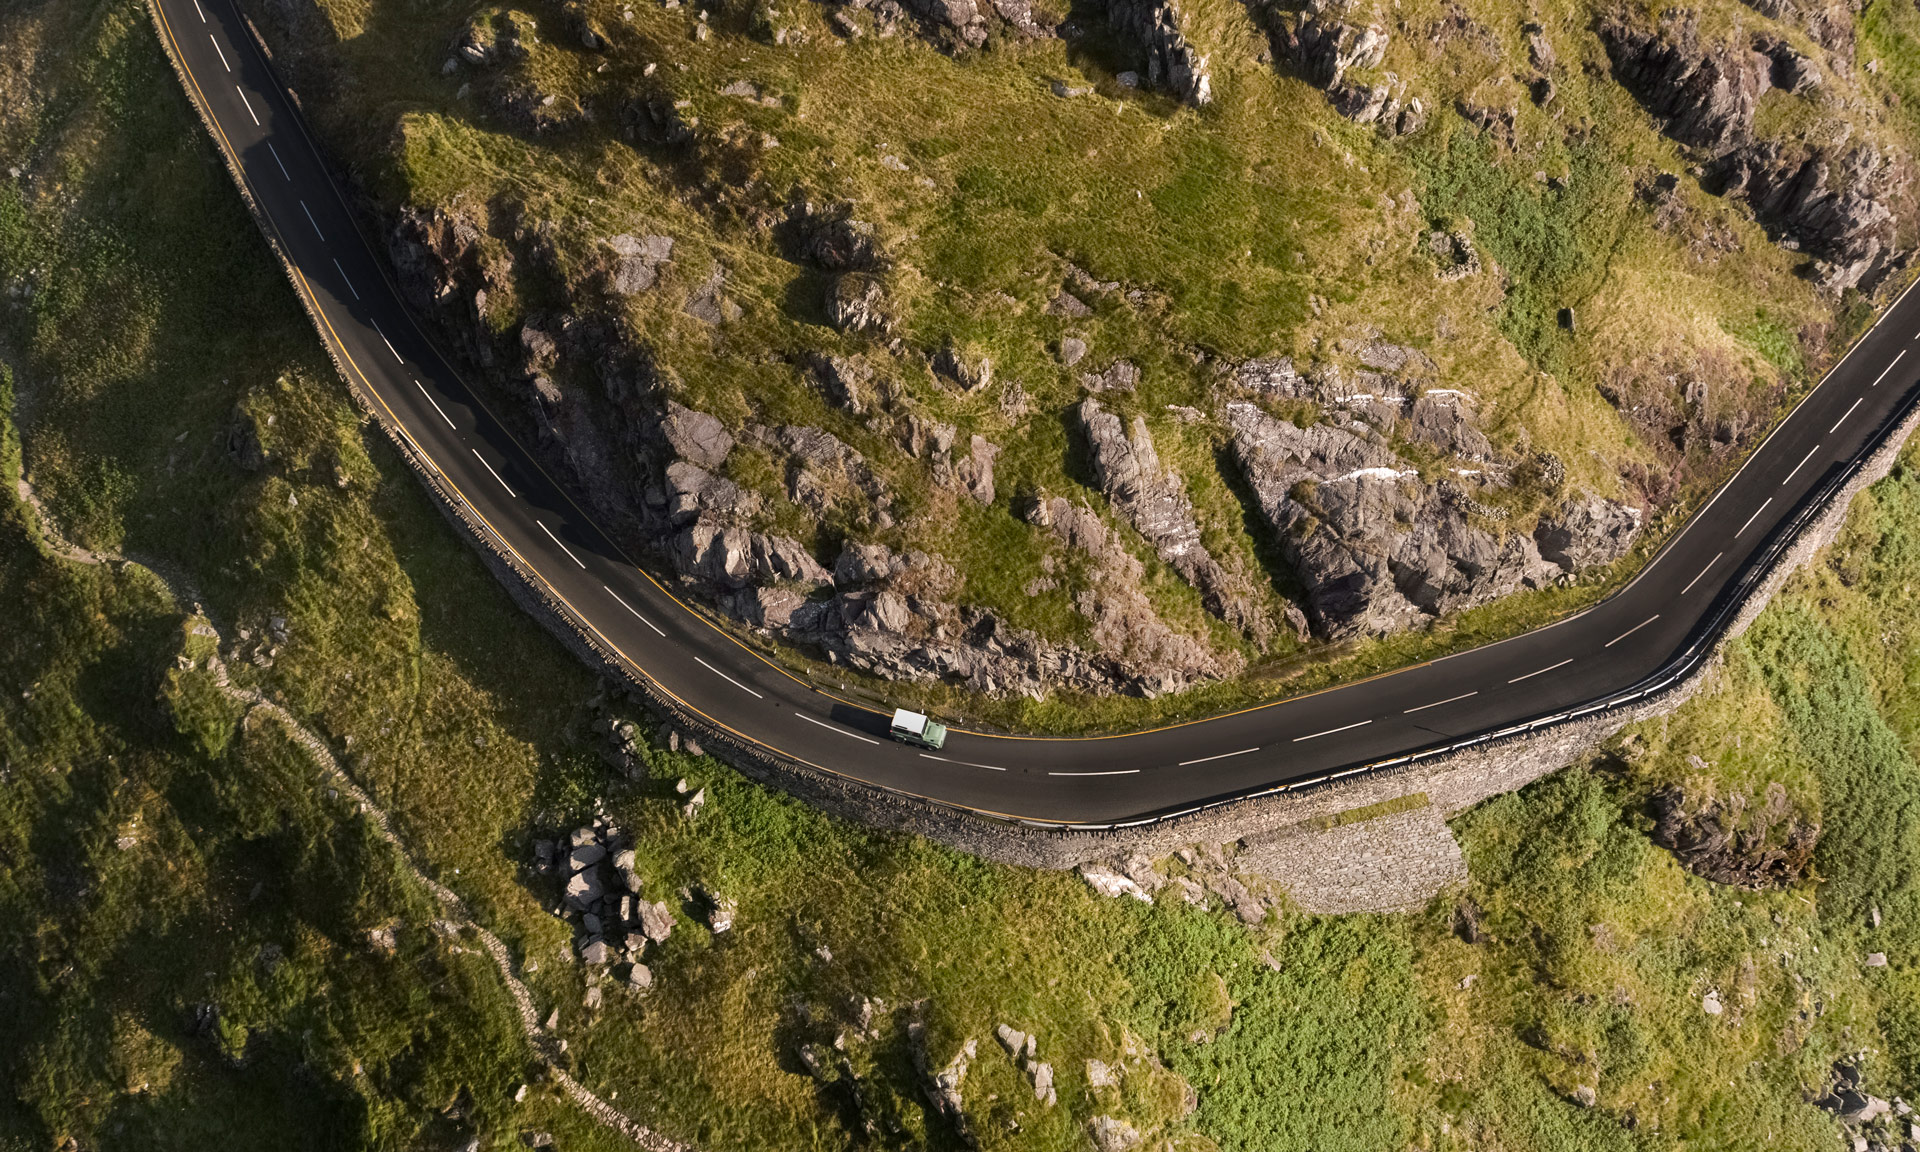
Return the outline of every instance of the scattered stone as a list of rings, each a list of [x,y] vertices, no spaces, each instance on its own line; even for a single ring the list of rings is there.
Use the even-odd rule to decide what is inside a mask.
[[[1092,1088],[1118,1088],[1120,1084],[1120,1076],[1119,1069],[1097,1059],[1089,1059],[1086,1063],[1088,1081]]]
[[[581,958],[585,963],[595,966],[603,966],[611,962],[613,958],[611,950],[604,940],[595,938],[589,941],[581,950]]]
[[[1063,366],[1072,367],[1078,364],[1084,357],[1087,351],[1086,342],[1076,337],[1068,336],[1062,338],[1058,345],[1057,356]]]
[[[1867,955],[1865,961],[1865,965],[1870,968],[1885,968],[1888,964],[1887,955],[1883,952],[1872,952]]]
[[[635,962],[630,967],[627,982],[631,989],[643,991],[649,989],[653,985],[654,979],[650,968],[644,963]]]
[[[1718,990],[1711,990],[1702,997],[1702,1008],[1705,1013],[1711,1016],[1721,1015],[1724,1010]]]
[[[1099,1115],[1091,1120],[1089,1126],[1095,1144],[1100,1152],[1130,1152],[1141,1143],[1141,1135],[1132,1125],[1106,1115]]]
[[[1145,903],[1153,903],[1153,898],[1131,879],[1118,873],[1104,865],[1083,862],[1077,870],[1084,880],[1100,895],[1113,898],[1123,895],[1131,896]]]

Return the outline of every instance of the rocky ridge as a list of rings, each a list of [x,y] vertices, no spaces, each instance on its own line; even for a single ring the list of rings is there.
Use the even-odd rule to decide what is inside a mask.
[[[1753,123],[1760,98],[1775,86],[1800,94],[1821,86],[1820,66],[1775,37],[1705,39],[1694,11],[1676,8],[1664,14],[1655,28],[1614,15],[1597,29],[1620,81],[1664,126],[1666,134],[1703,155],[1708,186],[1718,193],[1743,200],[1776,238],[1815,257],[1821,283],[1832,292],[1873,287],[1906,258],[1897,248],[1897,223],[1892,204],[1907,199],[1912,181],[1908,160],[1892,155],[1870,137],[1853,142],[1855,125],[1844,121],[1794,139],[1755,139]],[[1782,16],[1790,14],[1786,6],[1772,5]]]
[[[1166,90],[1184,103],[1198,107],[1212,103],[1210,58],[1203,54],[1188,40],[1183,28],[1184,18],[1176,0],[1108,0],[1108,21],[1114,32],[1145,55],[1146,80],[1149,84]]]

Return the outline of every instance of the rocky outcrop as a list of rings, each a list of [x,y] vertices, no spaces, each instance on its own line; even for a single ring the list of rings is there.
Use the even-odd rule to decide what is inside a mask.
[[[1152,545],[1158,555],[1201,593],[1208,611],[1250,635],[1263,639],[1268,629],[1244,582],[1231,577],[1203,545],[1191,502],[1177,473],[1162,467],[1144,418],[1136,416],[1129,437],[1119,417],[1103,409],[1097,399],[1087,397],[1075,412],[1091,451],[1095,482],[1119,513]]]
[[[1159,695],[1223,673],[1223,665],[1198,642],[1166,629],[1135,589],[1136,604],[1117,589],[1087,596],[1098,654],[1009,627],[993,613],[949,601],[960,585],[954,569],[939,557],[919,552],[897,554],[882,546],[850,543],[834,566],[832,598],[784,602],[780,627],[790,640],[822,652],[829,661],[892,680],[959,683],[979,692],[1042,697],[1058,689],[1100,694]],[[758,602],[758,589],[743,593]]]
[[[1125,42],[1146,56],[1145,71],[1148,83],[1169,92],[1184,103],[1198,107],[1212,102],[1209,60],[1186,38],[1181,10],[1175,0],[1108,0],[1108,17],[1111,28]]]
[[[660,425],[663,435],[680,458],[702,468],[715,469],[723,465],[734,444],[734,438],[715,416],[688,408],[670,399],[666,406],[666,414]]]
[[[1777,237],[1817,258],[1820,283],[1831,292],[1873,287],[1897,262],[1895,217],[1889,205],[1903,195],[1911,177],[1870,140],[1853,145],[1753,139],[1754,114],[1760,96],[1776,85],[1798,93],[1821,83],[1817,64],[1775,37],[1702,43],[1695,14],[1680,8],[1664,15],[1657,31],[1614,17],[1598,29],[1620,80],[1652,114],[1663,118],[1668,136],[1712,155],[1708,182],[1723,194],[1745,198],[1760,221]],[[1770,14],[1788,14],[1788,5],[1761,7]],[[1841,125],[1838,139],[1853,137],[1852,125]]]
[[[940,1065],[932,1055],[926,1025],[918,1020],[908,1024],[907,1037],[914,1065],[922,1080],[922,1087],[935,1112],[946,1120],[959,1142],[969,1148],[978,1148],[978,1142],[964,1108],[962,1089],[970,1062],[977,1053],[977,1044],[972,1038],[964,1041],[951,1059]]]
[[[557,881],[560,901],[554,912],[574,928],[573,953],[592,968],[624,964],[630,965],[628,984],[639,990],[651,985],[652,977],[642,960],[648,949],[666,942],[673,929],[673,912],[665,902],[647,902],[631,839],[604,813],[561,840],[536,840],[533,846],[534,873]]]
[[[700,521],[687,527],[674,537],[672,557],[678,572],[718,587],[737,590],[781,580],[816,586],[825,585],[831,578],[803,546],[788,538]]]
[[[1888,203],[1906,180],[1894,162],[1869,142],[1840,153],[1826,146],[1762,141],[1735,150],[1720,160],[1712,172],[1722,194],[1744,198],[1765,225],[1821,261],[1820,282],[1831,291],[1871,287],[1897,264],[1897,221]]]
[[[1787,888],[1807,878],[1820,829],[1795,808],[1782,785],[1775,781],[1768,786],[1763,800],[1757,803],[1746,792],[1736,792],[1722,798],[1691,796],[1678,784],[1656,791],[1648,803],[1655,822],[1653,840],[1673,853],[1688,869],[1709,880],[1751,890]]]
[[[1391,72],[1371,81],[1349,77],[1349,72],[1377,70],[1384,60],[1391,40],[1388,32],[1377,25],[1354,22],[1346,6],[1334,0],[1310,0],[1303,10],[1277,5],[1268,10],[1267,23],[1276,59],[1283,62],[1308,82],[1324,90],[1332,107],[1343,117],[1360,124],[1380,124],[1392,134],[1403,135],[1420,130],[1427,120],[1427,108],[1419,98],[1404,99],[1404,87]]]
[[[439,319],[460,353],[485,368],[495,361],[491,330],[487,327],[489,294],[498,292],[512,272],[511,259],[489,257],[483,246],[484,231],[471,216],[458,212],[408,206],[402,209],[387,238],[388,252],[401,293],[416,310]]]
[[[636,295],[654,287],[661,266],[670,260],[675,241],[671,237],[656,235],[635,236],[628,234],[618,234],[608,239],[607,245],[614,256],[606,276],[609,291],[621,296]]]
[[[1247,402],[1232,402],[1226,411],[1234,455],[1263,518],[1306,591],[1316,630],[1331,638],[1400,630],[1432,616],[1465,609],[1528,587],[1541,587],[1558,577],[1561,570],[1543,560],[1531,537],[1479,528],[1482,512],[1451,480],[1427,484],[1379,438],[1321,424],[1302,429]]]
[[[1843,59],[1851,59],[1856,39],[1855,12],[1866,6],[1854,0],[1745,0],[1749,7],[1766,16],[1805,31],[1814,43]]]
[[[1681,143],[1717,152],[1749,141],[1758,98],[1771,86],[1772,60],[1737,41],[1701,44],[1697,14],[1684,8],[1666,12],[1657,31],[1615,17],[1602,22],[1598,30],[1620,82],[1654,115],[1664,120],[1667,134]]]
[[[1541,519],[1533,535],[1542,558],[1569,572],[1578,573],[1611,564],[1627,553],[1640,529],[1642,517],[1637,509],[1591,495],[1568,502]]]

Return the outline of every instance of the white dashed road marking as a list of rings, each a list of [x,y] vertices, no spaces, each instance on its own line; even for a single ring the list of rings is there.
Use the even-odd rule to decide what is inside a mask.
[[[1478,694],[1478,690],[1413,708],[1404,710],[1402,714],[1412,714],[1432,708],[1466,699]]]
[[[1811,458],[1819,450],[1816,445],[1795,467],[1782,482],[1781,487],[1784,487]]]
[[[206,18],[198,0],[194,0],[196,11],[204,25],[206,22]]]
[[[340,274],[343,280],[347,285],[354,299],[358,301],[360,298],[350,279],[347,275],[337,259],[333,259],[336,269]]]
[[[1129,770],[1099,771],[1091,772],[1074,772],[1054,771],[1048,772],[1048,776],[1079,777],[1106,776],[1137,774],[1139,769]]]
[[[231,68],[217,42],[213,36],[209,33],[209,39],[215,48],[225,70],[231,74]]]
[[[808,722],[837,733],[873,745],[878,745],[879,741],[858,734],[808,716],[795,711],[794,715]]]
[[[1254,747],[1232,752],[1215,755],[1182,762],[1179,762],[1178,766],[1188,766],[1246,754],[1258,751],[1258,747]]]
[[[1852,414],[1859,406],[1862,402],[1864,398],[1857,399],[1854,403],[1834,426],[1830,430],[1830,434],[1838,429]]]
[[[605,591],[631,613],[659,635],[664,637],[666,633],[649,619],[640,613],[607,586],[603,585]]]
[[[765,699],[761,694],[715,668],[703,659],[696,657],[696,661],[718,676],[758,699]]]
[[[980,763],[955,760],[926,753],[920,753],[921,758],[930,759],[942,762],[983,768],[990,770],[1003,772],[1008,770],[1002,767]]]
[[[1657,613],[1656,615],[1646,620],[1607,642],[1603,647],[1610,648],[1634,633],[1652,623],[1660,617]]]
[[[244,92],[236,86],[236,91],[239,95],[255,126],[260,126],[260,122]]]
[[[324,243],[325,238],[310,210],[302,199],[300,204],[318,238]]]
[[[266,144],[277,165],[282,172],[284,178],[287,182],[291,182],[290,175],[285,168],[284,164],[278,156],[270,140]]]
[[[391,353],[395,356],[396,360],[404,363],[404,360],[384,334],[376,322],[370,319],[369,322],[373,327],[377,334],[379,334]]]
[[[1686,595],[1699,582],[1724,554],[1724,552],[1717,554],[1681,592],[1682,596]]]
[[[577,566],[584,570],[585,566],[551,531],[545,527],[544,523],[536,519],[536,523],[541,529]]]
[[[422,384],[416,379],[416,386],[428,400],[438,414],[440,414],[449,427],[457,431],[457,427]]]
[[[1514,684],[1562,667],[1573,662],[1572,657],[1555,664],[1509,680],[1508,684]]]
[[[492,466],[474,448],[473,452],[475,456],[508,493],[510,497],[517,498],[517,495]]]
[[[1736,539],[1743,533],[1765,509],[1771,502],[1772,497],[1768,497],[1762,504],[1749,518],[1735,534]]]
[[[1904,356],[1907,351],[1903,349],[1880,375],[1874,382],[1872,386],[1877,387],[1886,377],[1900,361]]]
[[[1372,720],[1366,720],[1300,737],[1293,738],[1293,742],[1300,742],[1353,729],[1371,724]]]

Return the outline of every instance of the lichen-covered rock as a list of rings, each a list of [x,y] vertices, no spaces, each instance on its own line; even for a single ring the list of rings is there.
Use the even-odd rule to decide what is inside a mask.
[[[1821,829],[1796,810],[1781,783],[1770,783],[1760,803],[1743,791],[1721,796],[1691,796],[1682,785],[1662,788],[1649,799],[1655,822],[1653,840],[1671,851],[1690,870],[1712,881],[1752,890],[1790,887],[1806,878]]]

